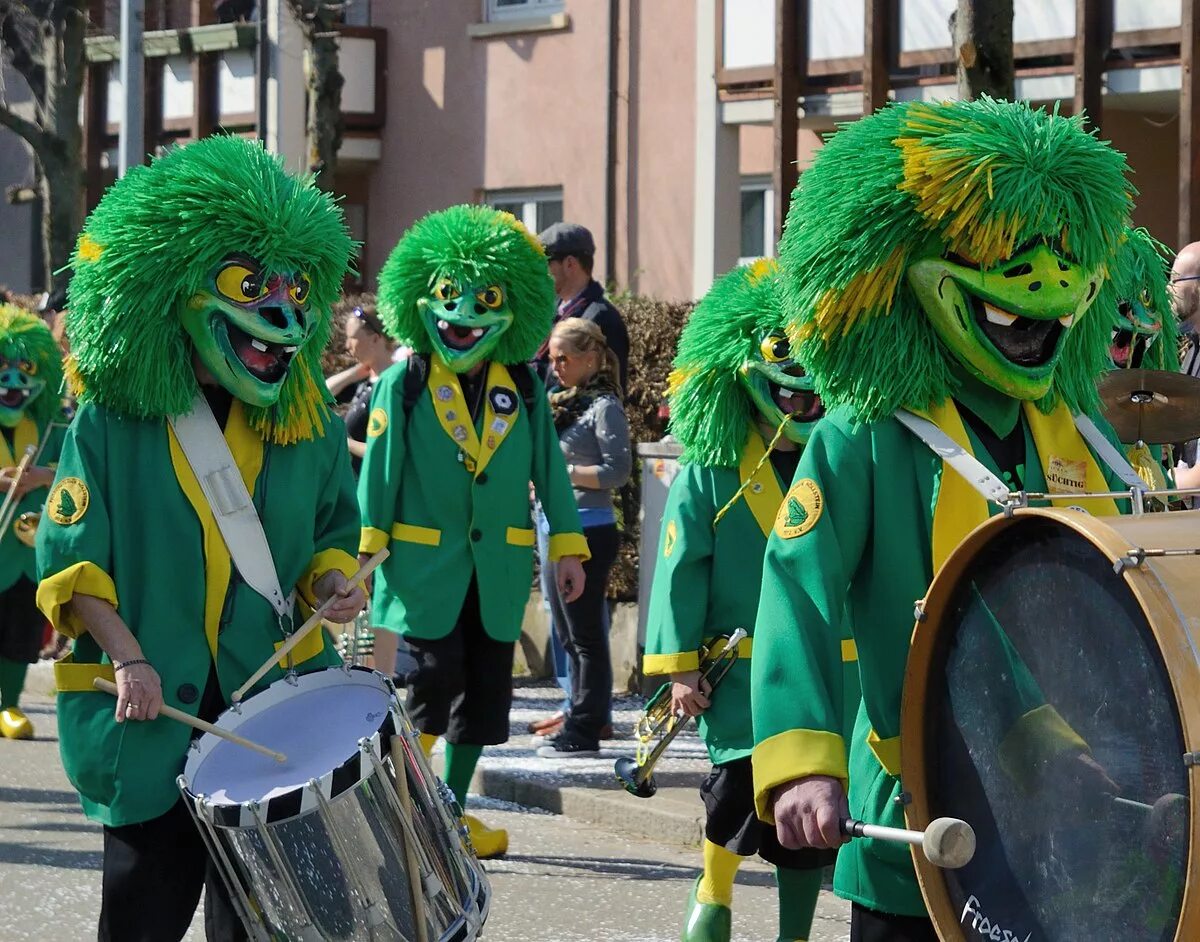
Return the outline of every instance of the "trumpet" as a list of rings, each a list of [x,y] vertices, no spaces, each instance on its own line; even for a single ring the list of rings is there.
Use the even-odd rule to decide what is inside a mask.
[[[670,681],[662,685],[646,705],[635,726],[635,735],[638,741],[636,758],[624,757],[617,760],[614,767],[616,778],[625,790],[636,797],[649,798],[656,794],[657,786],[653,778],[653,768],[672,741],[687,724],[689,717],[684,713],[671,711]],[[738,644],[749,635],[745,629],[738,628],[729,636],[722,636],[700,649],[701,680],[707,682],[710,690],[714,690],[738,659]],[[650,746],[656,737],[660,737],[655,745]]]
[[[51,437],[54,429],[67,427],[66,423],[51,422],[46,426],[36,452],[32,445],[27,446],[17,468],[16,473],[0,509],[0,543],[2,543],[11,528],[18,540],[27,547],[34,547],[37,529],[42,514],[37,511],[23,512],[16,518],[16,513],[19,502],[16,498],[17,487],[31,466],[36,466]]]
[[[4,540],[12,523],[18,506],[18,502],[16,497],[19,484],[24,475],[36,459],[36,454],[33,445],[28,445],[17,467],[16,471],[0,510],[0,544]],[[22,543],[32,546],[32,538],[26,543],[26,537],[22,535],[24,531],[19,520],[15,532]],[[31,514],[21,514],[22,520]],[[33,532],[36,533],[36,520],[33,525]]]

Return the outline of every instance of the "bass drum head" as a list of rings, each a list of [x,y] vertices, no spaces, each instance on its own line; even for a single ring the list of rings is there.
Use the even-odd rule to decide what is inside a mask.
[[[944,940],[987,938],[1020,942],[1072,942],[1085,939],[1169,942],[1177,937],[1190,847],[1189,789],[1184,732],[1171,677],[1149,618],[1129,584],[1095,543],[1051,514],[1034,513],[997,521],[975,535],[965,563],[948,561],[949,592],[930,591],[927,622],[919,625],[906,681],[904,785],[913,795],[912,820],[918,826],[937,816],[959,817],[975,827],[978,850],[966,868],[942,871],[918,860],[922,888]]]

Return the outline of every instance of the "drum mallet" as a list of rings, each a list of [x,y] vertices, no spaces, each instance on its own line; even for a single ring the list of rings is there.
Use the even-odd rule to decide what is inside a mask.
[[[850,818],[842,819],[839,826],[842,833],[849,837],[861,837],[909,844],[920,848],[929,862],[943,869],[958,869],[970,862],[974,855],[976,847],[976,837],[971,825],[957,818],[940,817],[932,821],[924,831],[889,827],[869,824]]]
[[[164,703],[160,708],[159,715],[164,716],[200,731],[211,734],[235,744],[259,753],[282,764],[287,762],[287,756],[237,734],[186,713]],[[115,684],[103,678],[98,677],[93,680],[93,686],[97,689],[115,696],[119,693]]]
[[[283,659],[314,629],[322,624],[325,612],[334,604],[338,597],[332,596],[312,613],[308,620],[303,623],[300,628],[293,632],[274,654],[251,675],[230,697],[235,704],[241,701],[247,692],[278,663],[282,663]],[[391,552],[385,547],[372,556],[347,582],[347,588],[353,588],[361,584]]]

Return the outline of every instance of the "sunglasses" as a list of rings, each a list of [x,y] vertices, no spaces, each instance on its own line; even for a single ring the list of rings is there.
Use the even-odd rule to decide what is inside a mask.
[[[1170,283],[1174,284],[1186,281],[1196,280],[1200,280],[1200,275],[1192,275],[1190,276],[1180,276],[1171,278]]]

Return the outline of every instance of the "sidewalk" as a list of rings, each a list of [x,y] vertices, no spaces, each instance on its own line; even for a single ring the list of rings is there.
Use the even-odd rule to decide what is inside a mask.
[[[600,758],[551,760],[538,757],[526,724],[557,710],[562,693],[554,686],[517,686],[510,715],[511,733],[507,745],[486,748],[472,783],[472,793],[557,813],[634,837],[691,846],[699,845],[703,836],[703,806],[697,789],[710,767],[706,752],[695,731],[694,722],[678,734],[654,770],[659,792],[652,798],[643,800],[626,793],[616,780],[613,768],[617,758],[634,755],[633,725],[643,706],[640,698],[626,697],[613,701],[614,740],[604,741]]]

